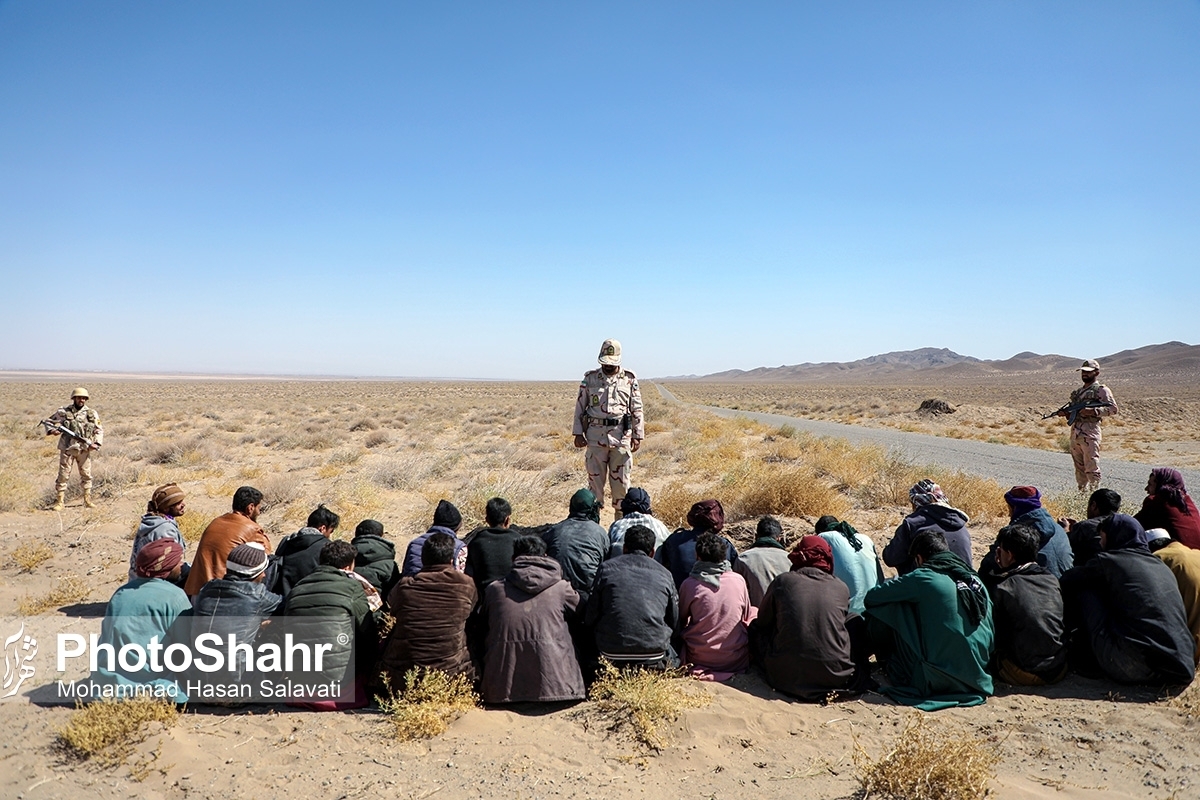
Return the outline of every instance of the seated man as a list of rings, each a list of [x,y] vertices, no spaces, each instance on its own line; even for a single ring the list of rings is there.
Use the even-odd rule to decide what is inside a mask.
[[[1187,491],[1183,476],[1178,470],[1171,468],[1154,468],[1145,487],[1147,495],[1135,517],[1144,528],[1164,528],[1172,538],[1191,548],[1200,549],[1200,513]]]
[[[314,572],[319,564],[320,553],[340,524],[340,516],[321,504],[308,515],[306,526],[280,540],[275,552],[279,560],[277,589],[285,598],[300,580]]]
[[[435,533],[446,533],[455,539],[455,554],[453,565],[460,572],[465,571],[467,559],[467,543],[457,537],[462,523],[462,516],[457,507],[445,499],[440,499],[433,514],[432,526],[424,533],[418,536],[408,544],[401,573],[401,577],[414,576],[423,568],[422,556],[424,541]]]
[[[268,564],[268,557],[262,545],[255,542],[237,546],[228,555],[224,577],[210,581],[203,586],[195,599],[191,628],[192,640],[204,633],[214,632],[226,637],[233,633],[239,642],[254,645],[265,619],[277,611],[283,600],[281,596],[269,591],[263,582]],[[238,652],[239,663],[233,676],[220,673],[204,677],[206,681],[240,679],[246,667],[245,653]]]
[[[769,586],[750,631],[769,684],[777,690],[807,701],[824,701],[830,694],[861,691],[869,679],[869,652],[861,640],[866,637],[861,618],[849,610],[849,589],[833,573],[833,554],[828,542],[818,536],[804,536],[789,555],[792,570],[776,578]]]
[[[657,551],[671,533],[665,524],[653,516],[650,496],[643,488],[634,487],[629,489],[620,504],[621,516],[613,522],[608,531],[610,546],[608,558],[615,558],[624,554],[623,545],[625,533],[635,525],[641,525],[651,530],[655,536],[654,550]]]
[[[1039,548],[1036,561],[1057,578],[1073,566],[1074,560],[1070,541],[1064,530],[1042,506],[1040,491],[1034,486],[1016,486],[1004,495],[1010,514],[1010,525],[1026,525],[1039,533]],[[996,571],[994,545],[981,562],[980,573]]]
[[[599,523],[601,505],[591,491],[585,488],[576,492],[570,499],[568,517],[548,529],[543,535],[548,555],[560,563],[564,577],[580,595],[581,603],[586,603],[598,568],[608,554],[609,546],[609,535]]]
[[[670,572],[652,559],[656,534],[647,526],[635,525],[623,531],[623,555],[607,560],[599,569],[586,608],[584,624],[592,629],[600,656],[617,665],[643,666],[655,668],[678,667],[678,658],[670,642],[678,620],[678,595]]]
[[[1073,565],[1082,565],[1103,549],[1100,544],[1099,525],[1104,518],[1119,512],[1122,500],[1118,493],[1110,489],[1098,489],[1090,495],[1086,511],[1087,519],[1079,521],[1068,518],[1059,519],[1058,523],[1067,533],[1073,556]]]
[[[563,580],[560,563],[545,554],[545,542],[538,536],[524,536],[514,543],[512,567],[505,579],[491,582],[485,589],[483,606],[487,619],[486,651],[481,686],[484,703],[495,703],[562,701],[583,699],[586,693],[582,674],[568,626],[568,619],[575,614],[580,597],[567,581]]]
[[[1099,526],[1104,551],[1064,575],[1061,582],[1068,623],[1072,633],[1072,654],[1079,670],[1087,673],[1096,667],[1114,681],[1126,683],[1182,685],[1192,682],[1195,670],[1195,646],[1175,577],[1165,563],[1149,551],[1146,533],[1136,519],[1121,513],[1105,519]]]
[[[884,580],[883,570],[872,539],[858,531],[847,521],[840,521],[832,515],[826,515],[817,519],[814,532],[830,545],[833,556],[833,575],[845,583],[850,591],[850,612],[860,615],[864,612],[863,598],[868,591]]]
[[[243,486],[236,490],[232,503],[233,511],[218,517],[210,522],[201,536],[184,589],[188,597],[194,597],[203,585],[210,580],[223,577],[228,554],[237,545],[258,541],[268,553],[272,552],[270,540],[256,521],[263,501],[263,494],[253,487]]]
[[[324,658],[324,676],[341,684],[341,695],[335,700],[290,703],[301,707],[322,711],[364,707],[368,703],[365,686],[375,661],[377,635],[375,618],[370,609],[363,585],[351,574],[357,553],[349,542],[333,540],[326,543],[320,552],[318,565],[314,571],[299,581],[285,599],[284,613],[289,619],[289,630],[303,631],[305,635],[296,638],[312,642],[339,643]]]
[[[678,530],[671,534],[655,554],[655,559],[670,571],[678,588],[687,579],[697,558],[696,551],[696,540],[706,531],[718,536],[726,523],[723,508],[718,500],[710,499],[695,503],[688,512],[687,522],[692,528]],[[725,537],[718,537],[726,544],[726,554],[723,558],[732,565],[737,563],[738,557],[736,549]]]
[[[186,554],[186,544],[175,520],[186,512],[185,494],[177,484],[171,483],[156,487],[135,535],[129,566],[128,581],[136,578],[135,565],[137,554],[146,544],[157,539],[168,538],[178,542]],[[190,565],[184,562],[181,569],[180,586],[186,581]]]
[[[136,577],[116,590],[107,604],[98,642],[112,647],[98,652],[97,671],[91,675],[91,683],[127,688],[146,687],[161,697],[181,704],[188,701],[184,686],[177,683],[171,672],[152,671],[149,659],[144,660],[140,669],[128,670],[121,666],[118,656],[125,645],[136,645],[146,652],[154,641],[164,647],[177,641],[186,642],[188,632],[186,622],[191,606],[185,593],[175,583],[181,571],[183,548],[175,539],[163,538],[149,542],[139,550],[135,564]]]
[[[994,672],[1003,680],[1014,685],[1042,685],[1059,682],[1067,673],[1067,653],[1062,598],[1058,579],[1036,561],[1041,540],[1038,531],[1026,525],[1009,525],[999,531],[994,548],[994,569],[979,574],[993,600],[993,619],[995,634]]]
[[[909,494],[912,511],[899,525],[892,539],[883,550],[882,557],[884,563],[896,569],[900,575],[905,575],[917,566],[909,554],[912,543],[919,534],[928,531],[939,532],[947,543],[949,551],[955,554],[969,567],[972,563],[971,536],[967,526],[969,518],[965,513],[951,506],[946,495],[939,485],[928,479],[923,479],[911,488]]]
[[[783,533],[781,524],[774,517],[764,516],[758,522],[756,528],[756,539],[750,548],[739,554],[738,562],[733,565],[734,570],[745,579],[751,603],[755,608],[759,607],[767,588],[776,577],[789,571],[791,566],[787,549],[779,541]]]
[[[351,543],[356,548],[355,572],[367,580],[382,598],[387,598],[391,590],[399,580],[400,574],[395,557],[395,544],[386,538],[383,524],[373,519],[365,519],[357,525]]]
[[[467,552],[466,573],[474,578],[478,592],[483,596],[486,586],[492,582],[504,579],[512,569],[514,543],[521,537],[520,532],[510,529],[512,508],[508,501],[498,497],[489,499],[485,507],[485,519],[487,527],[479,531],[469,543]]]
[[[748,626],[757,614],[750,602],[745,580],[731,569],[727,556],[728,541],[713,531],[705,531],[695,541],[696,560],[689,576],[679,588],[681,636],[684,648],[681,656],[693,675],[704,680],[725,681],[748,669],[750,660]]]
[[[1176,579],[1183,603],[1188,624],[1196,644],[1196,663],[1200,666],[1200,551],[1186,546],[1181,542],[1172,539],[1166,529],[1154,529],[1147,532],[1149,549],[1170,568]]]
[[[959,557],[950,552],[944,536],[939,531],[927,530],[914,537],[909,554],[915,568],[910,572],[876,586],[865,595],[865,614],[872,646],[893,685],[880,690],[898,702],[929,711],[956,706],[981,705],[993,692],[993,681],[986,668],[992,654],[993,632],[990,600],[977,575]]]

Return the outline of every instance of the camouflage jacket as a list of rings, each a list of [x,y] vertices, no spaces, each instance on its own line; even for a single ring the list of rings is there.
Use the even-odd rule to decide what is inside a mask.
[[[1086,402],[1103,402],[1112,404],[1106,407],[1081,409],[1073,426],[1077,428],[1084,427],[1099,426],[1101,418],[1116,414],[1118,409],[1112,392],[1104,384],[1094,383],[1090,385],[1085,385],[1073,391],[1070,397],[1070,405]]]
[[[82,408],[76,409],[73,403],[56,411],[49,419],[73,432],[98,445],[103,443],[103,430],[96,412],[85,404]],[[63,451],[83,449],[84,445],[77,440],[64,434],[60,434],[58,449]]]
[[[600,368],[586,372],[580,384],[573,424],[573,434],[586,436],[588,444],[610,447],[628,446],[631,439],[644,439],[643,405],[638,382],[634,373],[627,370],[620,370],[612,376],[606,376]]]

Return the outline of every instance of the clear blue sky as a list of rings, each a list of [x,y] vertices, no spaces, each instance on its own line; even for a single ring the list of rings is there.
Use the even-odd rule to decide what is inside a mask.
[[[882,352],[935,345],[986,359],[1029,350],[1089,357],[1172,339],[1200,342],[1200,2],[1159,2],[461,3],[0,1],[0,368],[75,369],[570,379],[591,367],[604,337],[623,340],[627,366],[646,376],[860,358]]]

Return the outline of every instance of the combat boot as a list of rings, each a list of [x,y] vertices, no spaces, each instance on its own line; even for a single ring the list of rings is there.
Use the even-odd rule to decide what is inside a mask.
[[[85,508],[95,508],[95,505],[92,499],[91,489],[85,489],[83,492],[83,500]]]
[[[50,510],[57,511],[62,511],[64,507],[65,497],[65,491],[57,492],[55,503],[50,508]]]

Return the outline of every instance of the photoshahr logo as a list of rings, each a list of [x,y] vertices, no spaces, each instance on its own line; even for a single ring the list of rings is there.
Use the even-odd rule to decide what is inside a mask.
[[[0,699],[14,696],[25,681],[33,677],[36,669],[32,663],[38,652],[37,640],[33,636],[25,634],[23,621],[18,631],[4,640],[4,673],[0,691],[5,692]]]

